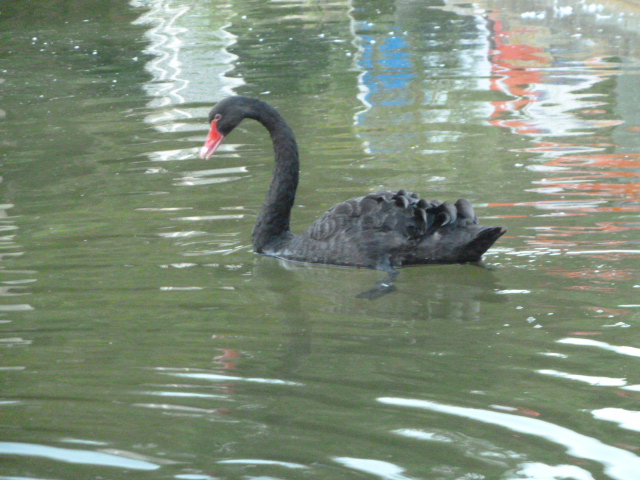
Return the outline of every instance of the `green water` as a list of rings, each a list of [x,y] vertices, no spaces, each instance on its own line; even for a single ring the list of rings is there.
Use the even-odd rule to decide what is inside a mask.
[[[0,9],[0,479],[255,479],[634,480],[640,470],[640,339],[640,213],[639,10],[628,6],[549,2],[466,4],[408,1],[286,1],[5,2]],[[408,268],[398,276],[396,291],[372,302],[356,297],[383,277],[380,272],[293,264],[253,254],[250,245],[251,230],[271,176],[272,160],[268,135],[257,123],[243,123],[209,162],[196,158],[207,131],[206,114],[213,103],[232,93],[257,96],[275,104],[295,130],[302,154],[301,182],[291,224],[298,233],[336,202],[383,188],[415,190],[428,198],[472,200],[484,225],[504,225],[509,231],[484,258],[487,268],[465,265]]]

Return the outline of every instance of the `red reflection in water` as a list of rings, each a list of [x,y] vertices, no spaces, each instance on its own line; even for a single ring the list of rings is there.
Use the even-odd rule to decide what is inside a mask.
[[[619,390],[615,390],[614,393],[619,396],[623,398],[640,399],[640,393],[637,393]],[[622,444],[617,444],[624,447],[625,448],[633,449],[635,450],[640,449],[640,447],[628,446],[630,445]]]
[[[614,317],[622,315],[626,315],[630,314],[630,311],[625,309],[608,308],[600,307],[586,307],[586,309],[594,312],[599,314],[595,316],[602,317]]]
[[[583,116],[602,116],[609,112],[603,108],[597,108],[581,99],[584,90],[617,74],[614,64],[597,57],[584,61],[580,72],[564,72],[565,76],[585,79],[581,88],[558,90],[564,83],[551,77],[558,69],[544,42],[547,34],[543,29],[526,27],[510,30],[506,30],[498,12],[490,14],[493,47],[488,57],[492,65],[491,89],[505,93],[512,98],[504,101],[492,102],[493,110],[489,120],[492,125],[509,128],[515,134],[533,136],[537,143],[524,151],[552,155],[586,150],[593,151],[615,146],[610,143],[572,144],[543,140],[540,136],[566,135],[577,129],[582,130],[614,126],[623,123],[617,119],[584,119]],[[491,206],[535,206],[563,211],[568,208],[574,213],[640,211],[638,196],[640,189],[640,154],[617,154],[574,155],[551,159],[543,165],[562,168],[562,176],[544,178],[535,183],[545,185],[531,191],[552,196],[578,196],[597,197],[604,203],[621,199],[630,201],[633,205],[585,205],[581,208],[568,202],[530,202],[514,204],[495,204]],[[544,102],[555,102],[567,105],[535,106]],[[584,108],[576,109],[579,104]]]
[[[602,222],[592,226],[585,227],[579,226],[569,226],[543,227],[539,228],[540,231],[539,236],[552,235],[555,237],[561,236],[570,237],[583,233],[610,233],[640,230],[640,221],[636,224],[621,222]],[[608,239],[605,243],[611,244]],[[581,242],[573,242],[577,244]]]
[[[491,207],[533,207],[542,213],[530,216],[554,218],[583,217],[585,225],[548,224],[534,229],[535,235],[526,241],[526,248],[568,254],[602,260],[606,267],[571,270],[551,270],[550,274],[572,279],[568,289],[609,292],[615,288],[611,282],[637,279],[637,272],[630,268],[612,268],[612,262],[639,255],[640,248],[627,232],[640,230],[640,221],[594,221],[603,219],[593,214],[640,212],[640,154],[601,153],[618,147],[612,140],[609,129],[623,123],[621,119],[611,118],[613,109],[607,106],[616,99],[608,95],[612,87],[602,83],[619,74],[618,65],[596,56],[581,62],[564,63],[553,58],[548,43],[549,33],[541,27],[518,27],[506,28],[499,11],[489,15],[492,46],[489,56],[492,68],[491,89],[506,94],[509,99],[492,103],[493,110],[488,120],[491,125],[508,129],[514,134],[532,137],[532,146],[517,151],[540,155],[528,168],[546,175],[533,182],[534,187],[527,191],[546,199],[512,203],[492,203]],[[629,314],[624,310],[599,307],[587,307],[606,316]],[[632,126],[625,130],[640,133],[640,127]],[[515,25],[519,20],[508,19]]]
[[[226,370],[230,370],[235,369],[236,365],[234,361],[240,357],[240,355],[237,351],[229,349],[222,349],[222,354],[213,358],[214,362],[219,363],[221,369]]]
[[[507,94],[511,99],[492,103],[493,109],[489,124],[510,129],[514,134],[532,136],[536,141],[532,147],[520,150],[550,156],[550,160],[541,165],[540,170],[551,172],[561,169],[562,174],[554,177],[545,177],[533,183],[540,185],[530,191],[548,196],[573,198],[566,200],[492,204],[490,206],[533,206],[541,209],[560,211],[572,215],[600,212],[640,212],[640,154],[598,154],[572,155],[556,158],[557,154],[585,151],[591,152],[616,147],[611,142],[584,143],[550,142],[549,136],[572,135],[621,124],[622,120],[607,118],[595,119],[591,117],[607,115],[609,110],[593,106],[604,102],[583,99],[587,89],[618,74],[617,65],[606,61],[601,57],[594,57],[564,71],[555,64],[546,44],[548,33],[540,27],[526,27],[506,29],[498,11],[490,15],[492,48],[489,57],[492,67],[491,89]],[[573,81],[579,81],[575,88],[565,87]],[[581,204],[572,197],[588,198]],[[557,75],[572,79],[568,81],[558,79]],[[576,233],[581,229],[577,226],[572,233]],[[579,67],[579,72],[570,69]]]
[[[503,29],[503,23],[497,14],[490,15],[493,33],[492,38],[493,48],[490,52],[490,61],[492,65],[491,90],[506,92],[513,99],[504,101],[492,102],[494,109],[490,123],[496,126],[511,128],[516,134],[533,134],[543,132],[540,128],[525,119],[510,119],[512,113],[523,110],[529,104],[537,101],[538,97],[534,86],[541,83],[543,79],[542,74],[539,68],[550,64],[550,59],[542,48],[519,43],[512,42],[512,37],[531,35],[535,31],[527,30],[507,31]]]
[[[592,284],[587,285],[570,285],[563,288],[570,290],[583,291],[603,292],[610,293],[615,290],[611,287],[604,287],[596,286]]]
[[[582,278],[608,280],[631,280],[637,277],[637,273],[635,270],[627,269],[621,269],[613,270],[605,269],[596,271],[584,268],[569,272],[561,270],[551,270],[551,273],[570,278]]]
[[[585,155],[575,156],[566,156],[555,159],[546,163],[546,165],[575,167],[580,166],[598,166],[610,168],[640,168],[640,153],[634,153],[632,154]]]
[[[539,182],[548,185],[552,185],[558,190],[553,192],[541,192],[551,195],[582,195],[595,196],[609,200],[614,197],[632,202],[636,205],[629,205],[596,209],[600,211],[640,211],[640,204],[638,200],[640,189],[640,154],[600,154],[598,155],[589,155],[561,157],[546,163],[546,165],[566,168],[583,167],[599,167],[603,169],[583,170],[565,170],[564,173],[572,173],[571,177],[566,175],[543,180]],[[601,181],[596,182],[591,181],[594,177],[605,180],[620,179],[621,183],[612,183]],[[621,171],[601,170],[605,169],[634,169],[629,171]],[[535,192],[541,189],[534,189]]]

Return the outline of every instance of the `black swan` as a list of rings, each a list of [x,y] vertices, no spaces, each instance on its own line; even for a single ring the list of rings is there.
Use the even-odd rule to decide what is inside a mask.
[[[199,155],[204,159],[211,157],[226,136],[246,118],[257,120],[269,131],[275,152],[275,168],[272,182],[253,231],[253,247],[256,252],[294,261],[332,265],[373,268],[393,273],[397,267],[411,265],[476,262],[506,230],[501,227],[481,227],[471,205],[466,199],[460,199],[453,205],[435,200],[427,201],[403,190],[378,192],[351,199],[333,206],[299,236],[290,232],[290,216],[299,179],[299,158],[297,144],[292,130],[275,108],[261,100],[240,96],[232,96],[218,103],[209,113],[210,131]]]

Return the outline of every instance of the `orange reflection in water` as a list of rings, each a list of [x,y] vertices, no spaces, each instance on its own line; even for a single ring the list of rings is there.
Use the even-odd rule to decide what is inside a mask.
[[[597,209],[601,211],[640,211],[640,204],[638,200],[640,189],[640,154],[600,154],[596,155],[587,155],[563,157],[547,162],[546,165],[563,168],[588,167],[592,168],[585,170],[564,170],[564,174],[571,173],[572,175],[543,179],[539,183],[547,185],[553,185],[557,191],[543,192],[551,195],[582,195],[595,196],[608,200],[615,198],[629,201],[633,205],[625,205]],[[593,181],[594,177],[602,181]],[[618,183],[612,183],[617,179]]]
[[[551,270],[551,272],[564,277],[571,278],[581,278],[609,280],[631,280],[637,277],[637,273],[635,270],[627,269],[607,270],[607,269],[600,271],[595,271],[585,268],[584,268],[573,271]]]
[[[493,126],[507,127],[519,134],[529,134],[540,133],[538,126],[529,121],[521,119],[512,119],[511,113],[521,111],[529,104],[537,101],[538,97],[535,86],[543,81],[542,74],[540,68],[550,64],[550,56],[546,54],[542,48],[514,41],[514,37],[526,38],[531,36],[535,37],[535,30],[529,29],[522,29],[514,31],[506,31],[498,13],[492,13],[490,17],[492,28],[491,40],[493,45],[489,58],[492,66],[491,89],[506,93],[512,99],[503,101],[491,102],[494,109],[490,122]]]
[[[592,311],[596,313],[598,317],[605,317],[609,318],[623,315],[627,315],[631,312],[626,309],[612,308],[590,307],[586,307],[587,309]]]
[[[492,103],[493,111],[489,119],[490,124],[511,130],[514,134],[531,136],[534,140],[532,147],[518,150],[539,154],[550,159],[531,169],[546,172],[562,172],[556,176],[547,176],[533,182],[537,186],[529,191],[560,199],[512,203],[491,204],[491,206],[533,206],[541,209],[562,212],[564,216],[600,212],[640,212],[640,154],[592,153],[615,147],[612,142],[583,143],[553,142],[549,137],[572,136],[587,139],[583,136],[589,132],[591,141],[596,130],[621,124],[623,120],[608,118],[593,119],[608,115],[602,93],[592,94],[599,99],[590,101],[587,90],[619,73],[617,64],[607,61],[601,56],[595,56],[569,67],[560,67],[552,56],[547,41],[549,34],[542,26],[506,29],[498,11],[489,15],[492,47],[489,57],[492,67],[491,89],[506,93],[511,99]],[[583,151],[590,154],[565,155]],[[575,197],[584,197],[584,202],[576,201]]]
[[[592,167],[597,166],[611,168],[632,168],[636,169],[640,168],[640,153],[632,153],[630,154],[586,155],[574,156],[565,156],[546,163],[547,165],[565,167],[577,167],[581,166],[586,167]]]
[[[552,196],[576,196],[597,197],[602,203],[596,206],[589,205],[577,211],[590,212],[631,212],[640,211],[640,154],[605,154],[565,156],[554,159],[544,163],[551,169],[558,168],[562,169],[562,175],[538,180],[534,183],[543,186],[534,188],[530,191]],[[611,205],[611,201],[616,201],[617,205]]]
[[[602,49],[594,48],[594,54],[585,60],[554,58],[549,44],[550,34],[543,26],[516,25],[521,19],[502,20],[500,11],[489,15],[492,47],[489,55],[492,71],[491,89],[509,96],[507,100],[492,102],[493,110],[488,119],[490,125],[509,129],[513,134],[531,137],[531,146],[517,151],[536,155],[525,168],[541,175],[527,191],[542,198],[516,203],[493,203],[491,207],[510,207],[511,212],[520,208],[534,207],[539,213],[527,216],[551,219],[543,226],[529,227],[535,235],[524,239],[523,252],[535,255],[540,251],[602,261],[602,266],[549,270],[550,274],[572,279],[564,288],[608,293],[615,289],[613,282],[638,279],[637,269],[628,268],[628,258],[637,258],[640,253],[636,232],[640,229],[640,221],[626,221],[618,215],[640,211],[640,153],[616,153],[618,147],[611,134],[614,128],[624,123],[622,119],[613,117],[616,105],[615,77],[620,74],[619,65],[602,57]],[[607,317],[622,315],[628,312],[603,307],[589,306],[593,311],[606,312]],[[567,224],[567,217],[584,218],[583,225]],[[625,132],[640,131],[640,127],[626,127]],[[613,215],[608,218],[604,221],[602,215]]]

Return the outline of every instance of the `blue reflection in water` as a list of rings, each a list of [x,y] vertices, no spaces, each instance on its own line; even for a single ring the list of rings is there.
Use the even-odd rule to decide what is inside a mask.
[[[358,68],[365,72],[361,77],[361,89],[366,92],[362,99],[365,104],[370,107],[374,105],[386,106],[409,105],[411,101],[408,91],[409,84],[416,77],[407,44],[401,33],[393,32],[387,37],[377,41],[373,35],[360,35],[361,55],[358,61]],[[356,117],[356,123],[360,125],[366,123],[365,119],[366,111]],[[362,29],[370,29],[372,25],[367,23]]]

